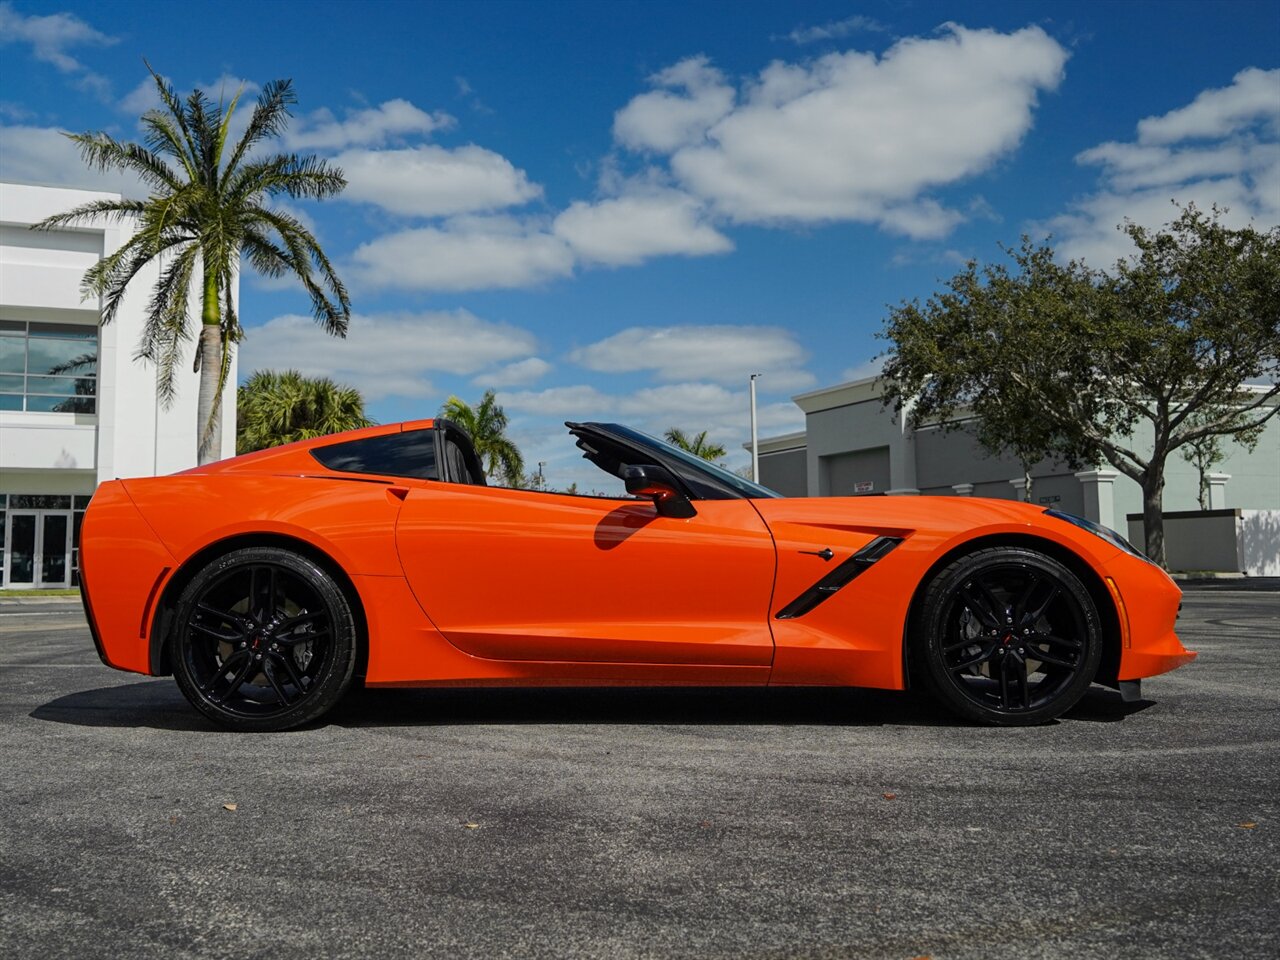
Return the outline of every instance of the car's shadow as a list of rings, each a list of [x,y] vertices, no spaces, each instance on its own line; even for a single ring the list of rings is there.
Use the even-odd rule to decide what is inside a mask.
[[[877,726],[961,726],[966,724],[923,695],[901,692],[836,688],[536,688],[362,689],[351,692],[319,725],[332,724],[350,728],[492,724],[776,725]],[[139,727],[184,731],[217,729],[190,707],[171,680],[159,679],[70,693],[37,707],[29,716],[37,720],[91,727]],[[1064,719],[1113,723],[1152,705],[1151,701],[1124,703],[1117,692],[1094,687]]]

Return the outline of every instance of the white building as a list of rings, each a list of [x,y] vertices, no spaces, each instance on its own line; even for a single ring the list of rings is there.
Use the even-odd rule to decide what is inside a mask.
[[[71,189],[0,183],[0,531],[3,563],[0,567],[0,588],[63,587],[76,584],[75,545],[80,517],[98,483],[115,478],[166,474],[196,465],[196,411],[198,376],[192,369],[191,345],[179,367],[177,398],[166,409],[156,399],[156,369],[134,358],[144,324],[146,306],[161,266],[154,262],[136,276],[113,323],[100,327],[100,302],[81,298],[80,283],[86,269],[127,242],[133,231],[131,223],[90,223],[75,229],[41,232],[29,230],[32,224],[86,202],[116,195]],[[222,404],[222,457],[235,455],[235,369],[233,365]]]

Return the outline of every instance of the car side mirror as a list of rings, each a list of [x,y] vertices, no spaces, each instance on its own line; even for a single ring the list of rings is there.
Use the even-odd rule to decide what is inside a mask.
[[[629,494],[652,499],[659,514],[667,517],[685,519],[695,516],[697,512],[688,498],[681,490],[675,478],[666,468],[659,465],[624,465],[621,475]]]

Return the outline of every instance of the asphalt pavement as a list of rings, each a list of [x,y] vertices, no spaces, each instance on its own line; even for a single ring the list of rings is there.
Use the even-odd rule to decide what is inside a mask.
[[[1128,705],[1099,687],[1062,721],[1044,728],[1000,730],[963,725],[914,695],[846,690],[368,691],[351,696],[325,724],[284,735],[234,735],[211,728],[184,702],[172,681],[115,673],[98,662],[77,604],[40,602],[0,607],[0,958],[591,957],[805,958],[1280,957],[1280,592],[1189,586],[1179,632],[1201,658],[1188,668],[1144,682],[1145,701]]]

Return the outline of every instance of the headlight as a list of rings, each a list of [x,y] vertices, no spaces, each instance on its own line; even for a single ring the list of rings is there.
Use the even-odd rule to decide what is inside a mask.
[[[1055,509],[1046,509],[1045,514],[1067,522],[1088,531],[1110,543],[1128,554],[1150,562],[1146,556],[1126,539],[1110,528],[1085,518],[1059,511]]]

